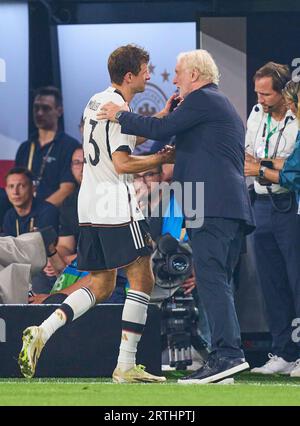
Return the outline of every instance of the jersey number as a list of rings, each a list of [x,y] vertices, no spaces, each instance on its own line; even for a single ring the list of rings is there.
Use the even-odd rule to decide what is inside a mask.
[[[99,163],[100,157],[100,151],[99,147],[96,142],[93,138],[93,133],[95,128],[98,123],[99,122],[91,119],[90,120],[90,124],[92,125],[91,134],[90,132],[89,144],[90,142],[93,146],[94,150],[94,159],[92,158],[90,154],[89,153],[89,157],[90,163],[94,166],[95,166]]]

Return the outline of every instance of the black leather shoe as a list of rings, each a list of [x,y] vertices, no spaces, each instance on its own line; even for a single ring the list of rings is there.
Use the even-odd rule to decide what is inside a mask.
[[[221,357],[217,359],[215,355],[210,357],[209,357],[208,361],[199,369],[190,375],[191,376],[184,377],[178,380],[178,383],[183,384],[204,384],[208,383],[217,382],[225,378],[233,375],[244,370],[249,369],[249,365],[244,358],[229,358]]]

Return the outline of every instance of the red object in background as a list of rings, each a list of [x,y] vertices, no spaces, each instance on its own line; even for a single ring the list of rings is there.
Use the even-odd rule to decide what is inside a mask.
[[[0,160],[0,187],[5,187],[5,179],[4,181],[5,176],[9,170],[10,169],[14,166],[14,160]]]

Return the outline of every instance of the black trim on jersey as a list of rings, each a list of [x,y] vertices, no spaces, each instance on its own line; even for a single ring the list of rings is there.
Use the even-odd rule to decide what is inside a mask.
[[[132,154],[132,152],[129,146],[125,145],[121,145],[123,146],[119,146],[115,151],[126,152],[130,155]]]
[[[106,126],[106,140],[107,150],[110,158],[112,161],[112,157],[111,150],[109,140],[109,125],[110,121],[107,121]]]
[[[136,334],[142,334],[145,326],[142,324],[126,321],[122,321],[122,330],[132,332]]]
[[[122,93],[117,89],[115,89],[114,92],[121,96],[124,101],[125,103],[126,101]]]

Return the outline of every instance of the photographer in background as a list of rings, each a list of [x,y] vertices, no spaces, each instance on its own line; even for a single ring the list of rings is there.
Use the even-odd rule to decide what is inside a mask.
[[[254,76],[255,90],[258,97],[258,104],[253,109],[249,117],[246,139],[246,147],[247,153],[245,167],[245,176],[256,176],[254,184],[255,198],[253,206],[257,225],[254,235],[254,244],[258,271],[265,302],[268,324],[272,337],[272,351],[266,364],[261,367],[252,369],[254,373],[268,374],[277,373],[293,375],[294,363],[299,356],[299,348],[292,340],[292,320],[300,315],[300,264],[299,260],[300,244],[300,222],[297,213],[297,205],[294,192],[280,185],[281,179],[276,180],[280,184],[272,184],[269,179],[270,173],[274,175],[279,173],[266,168],[277,168],[294,151],[298,128],[293,112],[288,109],[282,90],[290,77],[289,68],[284,65],[269,62],[257,71]]]

